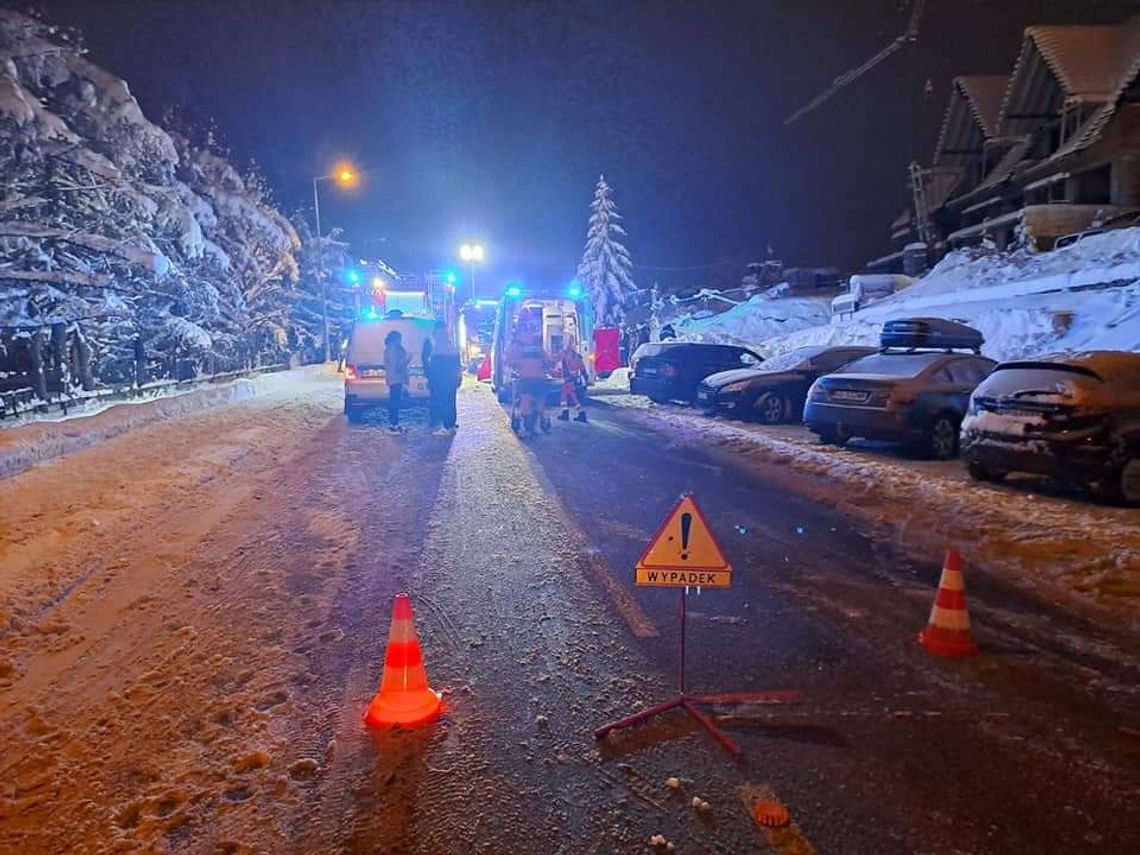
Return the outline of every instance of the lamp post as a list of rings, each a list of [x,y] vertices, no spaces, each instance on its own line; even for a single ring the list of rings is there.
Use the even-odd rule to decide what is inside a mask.
[[[347,165],[340,165],[328,174],[316,176],[312,178],[317,247],[317,277],[321,287],[322,315],[324,347],[324,361],[331,361],[331,346],[328,311],[327,282],[324,269],[323,248],[323,239],[320,221],[319,192],[318,191],[319,183],[323,181],[334,181],[342,187],[351,187],[358,181],[358,173]]]
[[[471,282],[471,299],[474,304],[476,298],[475,279],[475,264],[484,262],[485,256],[485,251],[483,245],[476,243],[465,243],[460,248],[459,253],[461,260],[465,262],[468,266],[469,275]]]

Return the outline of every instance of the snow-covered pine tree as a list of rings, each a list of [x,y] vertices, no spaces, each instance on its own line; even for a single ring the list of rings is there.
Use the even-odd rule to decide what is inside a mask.
[[[29,380],[38,398],[67,394],[76,382],[85,388],[240,369],[255,361],[282,361],[292,345],[300,237],[272,203],[260,179],[245,180],[227,160],[147,119],[125,82],[90,62],[78,47],[41,20],[0,8],[0,97],[0,278],[0,393],[22,394]]]
[[[593,303],[596,324],[600,327],[621,325],[624,315],[624,304],[628,295],[636,289],[631,276],[632,264],[629,252],[620,240],[627,233],[620,223],[621,217],[612,198],[612,191],[602,175],[598,181],[592,203],[586,243],[577,274],[579,280],[587,290]]]

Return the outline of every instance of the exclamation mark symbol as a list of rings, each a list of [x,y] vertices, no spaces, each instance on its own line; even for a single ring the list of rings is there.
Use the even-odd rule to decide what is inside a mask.
[[[688,560],[688,547],[692,522],[692,514],[687,512],[682,514],[680,519],[681,529],[682,545],[681,560]]]

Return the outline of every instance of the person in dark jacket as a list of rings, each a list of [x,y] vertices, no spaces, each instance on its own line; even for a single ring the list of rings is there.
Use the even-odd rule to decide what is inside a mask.
[[[399,414],[404,390],[409,378],[409,358],[402,344],[402,334],[397,330],[392,330],[385,338],[384,364],[386,380],[389,390],[388,414],[389,418],[389,432],[400,433]]]
[[[447,435],[455,430],[457,421],[456,398],[461,379],[461,359],[457,347],[451,342],[445,320],[436,322],[432,338],[424,342],[423,357],[430,394],[430,421],[437,435]]]

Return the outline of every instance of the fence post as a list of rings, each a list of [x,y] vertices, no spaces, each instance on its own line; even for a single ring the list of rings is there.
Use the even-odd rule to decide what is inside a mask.
[[[136,390],[141,390],[147,381],[147,372],[145,348],[142,339],[140,335],[135,335],[133,342],[133,351],[135,375],[135,382]]]
[[[49,399],[46,374],[44,370],[43,349],[43,329],[39,327],[33,330],[30,338],[32,370],[32,380],[35,396],[42,402],[46,403]]]
[[[51,382],[55,392],[59,394],[61,398],[66,398],[68,392],[67,373],[67,363],[65,357],[66,333],[66,325],[58,322],[51,324],[50,350]]]
[[[91,366],[91,348],[77,324],[75,334],[75,347],[76,357],[80,378],[81,388],[85,391],[93,391],[95,387]]]

